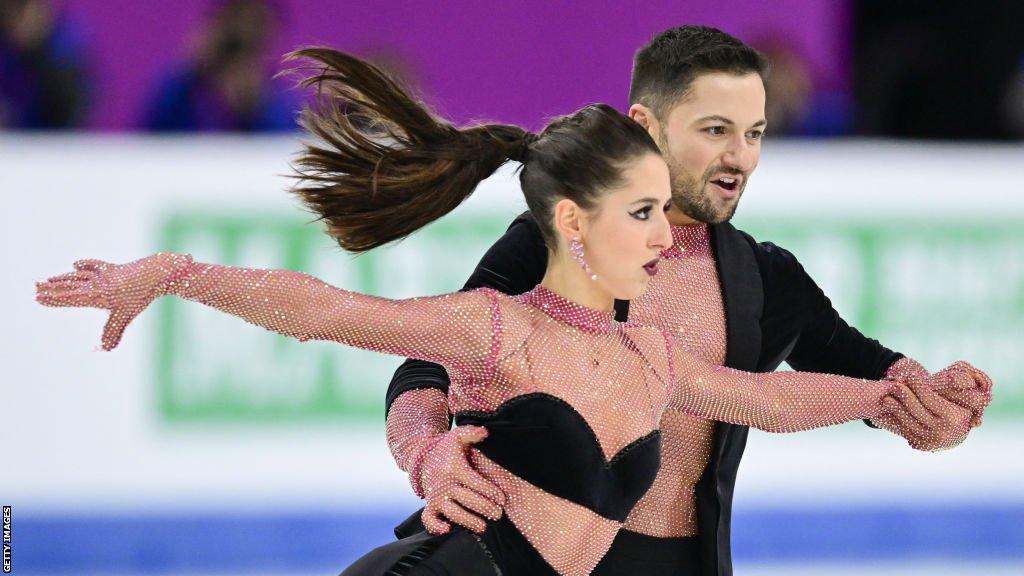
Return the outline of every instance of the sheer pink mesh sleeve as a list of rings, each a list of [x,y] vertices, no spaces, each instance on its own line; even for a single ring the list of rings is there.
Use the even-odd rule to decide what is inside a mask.
[[[449,430],[449,413],[446,396],[443,391],[433,388],[425,388],[417,390],[411,390],[397,397],[389,410],[386,425],[386,435],[388,446],[400,469],[407,472],[411,469],[425,442],[432,438]]]
[[[423,498],[423,491],[418,473],[421,468],[422,460],[432,441],[449,430],[449,413],[446,396],[441,390],[430,388],[407,391],[395,399],[388,413],[386,424],[386,435],[388,446],[400,469],[410,474],[410,482],[416,494]]]
[[[306,274],[285,270],[267,270],[198,263],[191,263],[174,274],[163,291],[207,305],[265,328],[302,341],[313,340],[333,341],[364,349],[436,362],[472,381],[485,382],[489,379],[500,342],[500,313],[496,293],[485,289],[428,297],[394,300],[352,292],[332,286]]]
[[[751,426],[769,432],[793,432],[838,424],[849,421],[880,416],[885,412],[882,401],[889,393],[893,383],[814,373],[796,372],[750,373],[710,364],[687,352],[682,347],[672,344],[672,370],[675,387],[670,395],[669,408],[696,416],[736,424]]]
[[[388,444],[400,468],[408,473],[410,482],[416,495],[426,500],[421,518],[427,530],[436,534],[448,532],[453,522],[480,533],[486,528],[485,519],[497,520],[501,515],[505,497],[500,488],[476,471],[470,461],[472,445],[487,438],[487,430],[482,427],[462,425],[449,430],[449,412],[446,394],[434,388],[407,391],[394,400],[389,411],[386,425]]]

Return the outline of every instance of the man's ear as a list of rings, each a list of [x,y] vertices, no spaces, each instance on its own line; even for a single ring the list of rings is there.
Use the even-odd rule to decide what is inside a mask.
[[[628,112],[629,117],[639,124],[657,141],[660,134],[660,124],[656,116],[652,110],[645,105],[639,103],[631,105]]]

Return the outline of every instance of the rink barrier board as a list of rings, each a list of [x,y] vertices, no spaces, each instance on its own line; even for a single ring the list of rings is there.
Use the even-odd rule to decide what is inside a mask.
[[[406,515],[404,511],[257,514],[235,513],[172,514],[147,516],[63,515],[21,517],[15,509],[13,551],[15,573],[88,573],[111,572],[146,574],[228,571],[319,571],[332,574],[377,545],[392,541],[392,527]],[[945,561],[964,563],[1019,563],[1024,567],[1024,504],[995,504],[948,508],[863,508],[827,510],[795,510],[777,509],[737,510],[734,516],[733,548],[735,562],[748,565],[807,563],[849,564],[869,562],[919,563]]]

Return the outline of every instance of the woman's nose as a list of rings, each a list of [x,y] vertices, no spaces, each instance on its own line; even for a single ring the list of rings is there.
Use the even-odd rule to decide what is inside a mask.
[[[651,247],[659,250],[660,251],[669,248],[672,244],[672,238],[670,226],[666,217],[662,213],[657,224],[657,228],[652,237],[650,243]]]

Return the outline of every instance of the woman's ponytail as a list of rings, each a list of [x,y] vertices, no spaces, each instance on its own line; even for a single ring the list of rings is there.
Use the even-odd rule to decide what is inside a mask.
[[[488,177],[509,159],[523,161],[537,136],[511,125],[483,125],[459,129],[433,114],[378,68],[349,54],[323,48],[307,48],[288,55],[288,60],[303,59],[310,62],[298,70],[310,73],[300,82],[303,87],[316,87],[317,95],[313,105],[303,109],[299,123],[320,142],[305,144],[294,164],[297,182],[292,191],[327,224],[327,232],[345,249],[357,253],[403,238],[448,213],[469,197],[480,182]]]

